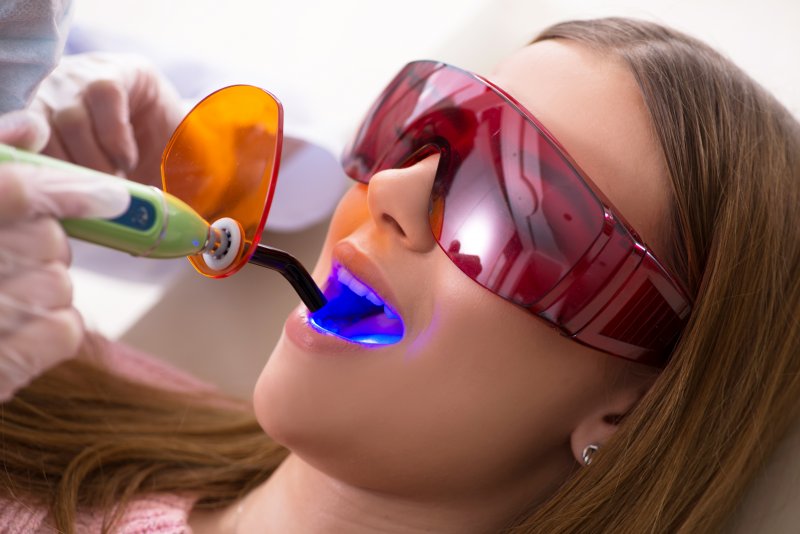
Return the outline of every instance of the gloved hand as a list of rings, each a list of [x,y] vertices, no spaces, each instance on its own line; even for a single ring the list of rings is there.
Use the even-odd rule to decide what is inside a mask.
[[[59,65],[42,83],[29,109],[42,115],[50,125],[51,133],[44,154],[108,173],[123,175],[138,182],[160,186],[160,160],[164,147],[184,114],[180,99],[175,89],[143,58],[130,54],[89,53],[63,57]]]
[[[67,217],[115,217],[124,213],[131,199],[121,180],[85,173],[73,172],[17,163],[0,163],[0,403],[12,397],[15,391],[52,366],[75,355],[83,338],[84,332],[81,317],[72,304],[72,289],[67,269],[70,253],[65,233],[56,219]],[[26,110],[0,116],[0,142],[28,149],[39,147],[46,138],[47,126],[40,118]]]

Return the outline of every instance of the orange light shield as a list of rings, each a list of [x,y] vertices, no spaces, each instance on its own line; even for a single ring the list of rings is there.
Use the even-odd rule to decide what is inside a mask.
[[[195,106],[177,127],[163,154],[161,168],[164,190],[184,201],[201,215],[210,224],[224,217],[232,218],[242,226],[244,245],[231,265],[222,271],[210,268],[200,254],[189,257],[190,262],[203,275],[215,278],[228,277],[245,265],[255,250],[264,226],[275,189],[282,143],[283,111],[280,102],[268,92],[254,86],[236,85],[215,91]]]

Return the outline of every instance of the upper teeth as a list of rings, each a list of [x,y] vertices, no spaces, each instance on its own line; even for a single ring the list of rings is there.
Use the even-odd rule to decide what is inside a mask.
[[[358,295],[364,297],[376,306],[384,306],[383,301],[372,291],[364,284],[356,279],[352,274],[343,267],[339,267],[337,271],[337,278],[339,282],[347,286],[352,291]]]

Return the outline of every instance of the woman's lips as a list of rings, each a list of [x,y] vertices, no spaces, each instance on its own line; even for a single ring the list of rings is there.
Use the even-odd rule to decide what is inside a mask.
[[[285,331],[289,339],[301,348],[313,352],[351,352],[365,349],[372,350],[382,345],[366,345],[360,342],[346,339],[333,333],[327,332],[311,324],[308,311],[302,304],[290,314],[285,324]],[[336,265],[341,265],[348,271],[374,291],[392,312],[397,312],[395,296],[380,271],[365,253],[352,243],[344,241],[337,244],[332,250],[332,273],[336,273]]]
[[[309,352],[320,353],[336,353],[362,351],[370,348],[361,344],[349,341],[330,333],[322,332],[310,324],[307,309],[304,305],[300,305],[290,314],[285,323],[284,330],[289,339],[300,348]]]

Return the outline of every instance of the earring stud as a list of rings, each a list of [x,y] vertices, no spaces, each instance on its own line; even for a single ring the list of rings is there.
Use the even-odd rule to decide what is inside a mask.
[[[584,465],[588,466],[592,461],[594,454],[599,450],[599,446],[595,444],[590,444],[585,447],[582,452],[582,457]]]

